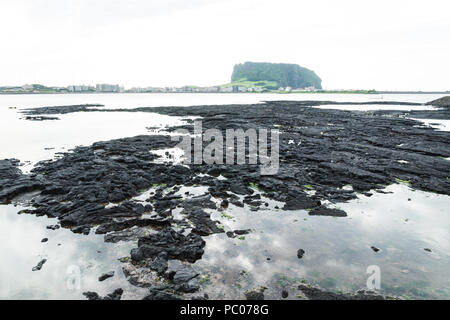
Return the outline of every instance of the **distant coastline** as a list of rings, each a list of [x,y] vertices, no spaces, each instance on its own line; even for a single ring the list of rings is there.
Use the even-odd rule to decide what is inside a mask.
[[[450,94],[450,91],[387,91],[365,90],[327,90],[305,91],[298,91],[294,90],[287,92],[286,91],[272,90],[273,91],[251,92],[252,91],[244,92],[238,92],[239,93],[253,94],[262,93],[283,95],[284,94],[364,94],[427,94]],[[66,92],[56,91],[34,92],[25,92],[21,91],[11,92],[13,91],[6,92],[0,91],[0,95],[34,95],[57,94],[79,94],[81,95],[88,94],[155,94],[161,93],[168,94],[174,93],[207,94],[215,93],[226,94],[233,94],[237,92],[221,92],[219,91],[211,92],[203,92],[181,91],[155,92],[148,91],[142,92],[134,92],[130,91],[118,92]]]

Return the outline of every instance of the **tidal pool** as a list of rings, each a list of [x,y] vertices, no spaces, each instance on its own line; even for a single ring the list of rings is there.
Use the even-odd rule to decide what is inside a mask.
[[[250,234],[232,239],[223,234],[208,236],[204,257],[194,265],[201,270],[204,290],[213,298],[244,298],[244,290],[267,286],[265,293],[266,298],[280,299],[281,290],[286,289],[291,292],[290,297],[298,299],[297,285],[303,282],[315,284],[333,292],[353,292],[359,289],[367,289],[366,284],[368,278],[367,267],[378,266],[381,272],[381,292],[388,295],[417,299],[450,299],[450,238],[449,197],[415,190],[403,184],[395,184],[384,189],[387,194],[375,192],[370,198],[361,194],[357,200],[335,205],[348,213],[348,217],[309,216],[307,210],[287,211],[274,209],[275,202],[267,200],[269,206],[266,210],[252,211],[230,205],[225,215],[215,213],[214,217],[221,221],[226,231],[238,229],[253,229]],[[300,248],[306,251],[302,259],[297,258],[297,252]],[[378,253],[371,250],[372,245],[379,248]]]
[[[122,264],[119,259],[129,255],[130,249],[137,245],[131,242],[124,242],[116,244],[104,243],[103,236],[92,234],[87,236],[73,233],[69,230],[61,228],[56,230],[47,229],[46,226],[57,224],[57,219],[53,219],[18,213],[23,207],[11,205],[0,205],[0,255],[2,259],[0,266],[0,299],[85,299],[82,293],[86,291],[96,291],[101,297],[119,288],[125,289],[122,299],[131,299],[143,296],[143,290],[129,284],[122,271]],[[115,271],[115,276],[102,282],[98,280],[101,275],[110,271]],[[42,259],[47,259],[40,271],[31,271]],[[48,238],[48,242],[41,242],[43,238]]]

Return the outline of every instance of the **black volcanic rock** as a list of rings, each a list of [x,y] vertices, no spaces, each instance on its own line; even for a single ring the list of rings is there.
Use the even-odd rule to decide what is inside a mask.
[[[308,212],[308,214],[314,216],[314,215],[321,216],[325,216],[342,217],[346,217],[347,215],[345,211],[333,208],[328,208],[323,206],[319,206],[319,207],[313,209]]]
[[[205,241],[199,236],[192,233],[186,236],[173,230],[168,228],[159,232],[159,233],[140,238],[138,242],[138,248],[133,249],[131,252],[131,258],[136,261],[140,261],[149,258],[154,257],[163,252],[167,253],[168,258],[173,259],[185,260],[187,261],[194,262],[202,257],[204,251]]]
[[[426,103],[427,105],[431,105],[443,108],[450,108],[450,96],[446,96],[441,98],[440,98],[427,103]]]
[[[101,282],[109,278],[113,277],[115,273],[113,272],[115,271],[111,271],[109,272],[104,274],[100,276],[98,280]]]

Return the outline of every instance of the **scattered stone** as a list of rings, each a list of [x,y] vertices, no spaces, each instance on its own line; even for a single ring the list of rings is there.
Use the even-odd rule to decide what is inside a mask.
[[[266,288],[260,288],[262,289],[254,290],[249,290],[245,292],[246,301],[247,300],[264,300],[264,289]]]
[[[48,240],[48,238],[44,238],[40,241],[43,243],[47,242]]]
[[[313,209],[308,212],[309,215],[313,216],[317,215],[318,216],[325,216],[342,217],[346,217],[347,215],[345,211],[333,208],[328,208],[323,206],[319,206],[319,207]]]
[[[100,281],[100,282],[105,280],[114,276],[115,272],[114,274],[114,271],[110,271],[110,272],[104,274],[100,276],[98,280]]]
[[[428,248],[424,248],[424,250],[428,252],[432,252],[432,250]]]
[[[375,252],[379,252],[380,250],[380,249],[374,246],[371,246],[371,249]]]
[[[297,252],[297,257],[300,259],[302,259],[304,254],[305,254],[305,251],[303,249],[299,249]]]
[[[57,225],[50,225],[46,227],[47,229],[52,230],[56,230],[60,228],[60,226],[56,224]]]
[[[40,116],[28,116],[24,117],[25,120],[36,121],[54,120],[61,120],[57,117]]]
[[[122,296],[123,292],[123,289],[119,288],[115,290],[113,291],[115,292],[106,295],[103,299],[104,300],[120,300]]]
[[[288,291],[286,290],[282,290],[281,295],[283,299],[284,297],[284,299],[288,297],[289,295]]]
[[[37,271],[41,270],[44,264],[46,263],[47,259],[42,259],[36,266],[32,268],[32,271]]]
[[[84,292],[83,295],[89,300],[120,300],[122,296],[123,292],[123,289],[119,288],[118,288],[111,293],[106,295],[105,297],[101,297],[97,294],[99,293],[88,291],[89,292]]]
[[[243,230],[234,230],[234,234],[239,235],[246,235],[250,233],[251,231],[251,229],[247,229]]]

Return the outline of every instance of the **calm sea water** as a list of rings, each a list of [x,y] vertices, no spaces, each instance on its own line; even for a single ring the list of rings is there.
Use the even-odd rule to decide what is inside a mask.
[[[296,298],[295,283],[304,280],[318,284],[327,289],[346,292],[365,287],[368,265],[380,266],[382,288],[385,293],[413,298],[450,298],[450,219],[449,215],[450,197],[413,190],[406,185],[387,186],[388,194],[374,194],[371,198],[361,195],[357,200],[337,205],[349,214],[347,218],[311,217],[304,210],[284,212],[274,208],[277,203],[271,202],[267,210],[255,212],[230,205],[225,216],[211,211],[213,218],[220,220],[227,230],[252,228],[253,232],[244,239],[230,239],[223,235],[215,235],[205,238],[207,242],[204,258],[194,265],[204,279],[202,290],[208,292],[212,298],[242,298],[245,290],[262,285],[268,287],[266,297],[279,298],[280,289],[287,288],[291,293],[290,298]],[[21,119],[20,109],[32,107],[95,103],[103,104],[108,108],[130,108],[150,106],[176,106],[251,103],[272,100],[386,101],[427,102],[443,96],[426,94],[408,95],[297,94],[80,94],[76,95],[0,95],[0,158],[17,158],[26,163],[22,170],[27,171],[38,161],[53,158],[56,152],[65,152],[78,145],[88,145],[96,141],[150,133],[145,127],[163,127],[182,123],[179,118],[146,113],[77,113],[57,116],[62,120],[34,122]],[[101,236],[76,235],[67,230],[49,231],[46,226],[57,222],[47,218],[16,214],[23,208],[4,204],[0,209],[0,254],[3,258],[0,267],[0,298],[39,299],[55,298],[70,299],[83,298],[81,293],[87,290],[98,291],[102,296],[120,286],[126,290],[125,298],[139,298],[144,294],[142,290],[129,285],[122,272],[119,258],[128,255],[133,243],[105,244]],[[394,109],[393,106],[349,106],[326,106],[326,107],[370,110],[383,108]],[[116,277],[99,283],[97,279],[103,272],[116,270]],[[31,268],[44,258],[48,259],[41,271],[31,272]],[[296,250],[302,248],[307,252],[302,260],[297,259]],[[381,252],[375,253],[370,249],[372,245],[380,248]],[[80,281],[74,285],[72,280],[78,273]],[[43,237],[49,238],[49,242],[41,243]],[[434,120],[427,120],[427,124],[438,123]],[[400,106],[395,108],[410,109],[411,107]],[[429,247],[433,252],[424,251]]]

